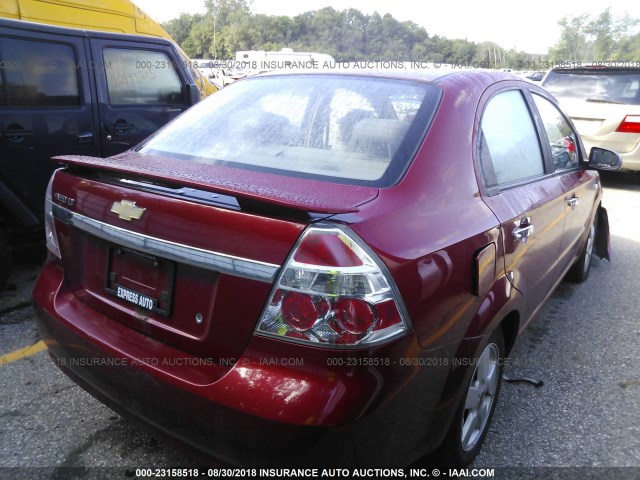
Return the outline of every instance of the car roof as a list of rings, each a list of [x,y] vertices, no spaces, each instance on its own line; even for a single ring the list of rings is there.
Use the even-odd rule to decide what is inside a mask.
[[[138,34],[127,34],[115,32],[110,32],[58,26],[21,20],[17,20],[5,18],[0,18],[0,28],[15,28],[25,32],[36,32],[77,37],[86,38],[86,37],[118,40],[136,42],[145,41],[143,42],[171,45],[171,41],[165,38]]]

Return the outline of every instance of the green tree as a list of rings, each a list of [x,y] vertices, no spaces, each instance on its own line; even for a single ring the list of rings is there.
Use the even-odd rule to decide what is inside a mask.
[[[374,12],[369,18],[365,30],[365,49],[364,54],[367,59],[380,60],[385,48],[382,18],[378,12]]]
[[[638,31],[639,21],[626,15],[616,18],[608,8],[596,16],[585,14],[561,19],[562,34],[558,42],[549,52],[548,57],[503,48],[493,42],[474,43],[463,39],[450,39],[437,35],[430,36],[424,28],[410,21],[400,22],[388,13],[382,16],[377,12],[367,15],[355,9],[336,10],[330,7],[304,13],[293,17],[252,14],[250,0],[205,0],[207,13],[203,15],[183,14],[163,25],[188,54],[195,57],[226,59],[233,58],[238,50],[278,50],[287,47],[300,51],[314,51],[331,54],[339,61],[375,60],[412,60],[451,63],[469,63],[494,68],[529,69],[548,58],[555,61],[631,60],[636,61],[640,58],[640,37]]]
[[[409,45],[411,38],[407,33],[407,29],[397,20],[387,13],[382,18],[382,42],[385,47],[383,51],[383,56],[385,60],[403,60],[410,58],[410,50]]]
[[[204,21],[204,16],[200,14],[196,14],[192,15],[187,13],[183,13],[178,17],[163,23],[162,26],[179,45],[183,45],[189,36],[193,28]]]
[[[345,56],[345,60],[352,61],[361,60],[366,58],[366,37],[368,17],[358,10],[354,9],[350,9],[345,11],[342,17],[341,50],[341,54]]]
[[[593,53],[595,59],[608,59],[612,58],[616,44],[614,37],[616,34],[614,23],[611,13],[611,9],[609,7],[596,18],[588,23],[584,31],[592,37]]]
[[[208,15],[213,18],[217,28],[222,29],[240,16],[251,16],[251,0],[205,0],[205,7]]]
[[[476,53],[476,45],[473,43],[466,40],[458,39],[454,39],[451,44],[451,55],[447,62],[447,63],[462,64],[470,64],[472,61]]]
[[[631,36],[627,36],[620,40],[616,54],[617,55],[616,60],[637,62],[640,58],[640,33]]]
[[[575,17],[563,17],[558,23],[562,28],[562,32],[560,40],[552,50],[552,55],[555,61],[580,61],[588,56],[588,48],[586,35],[584,31],[588,23],[589,16],[586,13]]]
[[[452,56],[453,56],[452,41],[445,37],[442,37],[438,35],[435,35],[427,40],[428,57],[425,59],[432,62],[450,63]]]
[[[187,38],[181,45],[185,52],[192,58],[226,58],[224,57],[216,57],[216,45],[213,25],[210,19],[204,19],[192,27]]]
[[[250,27],[253,32],[256,46],[256,48],[267,50],[279,50],[288,45],[295,36],[295,22],[293,18],[282,16],[270,16],[262,14],[258,14],[251,17],[251,23]]]
[[[598,15],[594,17],[584,14],[577,17],[564,17],[559,23],[563,29],[559,42],[549,51],[555,61],[566,60],[585,62],[619,60],[638,60],[638,52],[635,45],[639,20],[631,18],[626,14],[616,19],[612,14],[610,9],[606,9]]]
[[[234,58],[235,52],[254,49],[259,44],[258,33],[252,27],[252,19],[250,13],[242,9],[238,9],[231,12],[228,17],[228,24],[223,27],[221,33],[221,47],[220,52],[221,58]]]

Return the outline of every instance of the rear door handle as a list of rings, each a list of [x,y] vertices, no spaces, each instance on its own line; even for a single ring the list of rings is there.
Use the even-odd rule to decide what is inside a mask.
[[[137,127],[135,125],[124,121],[119,120],[115,123],[110,125],[109,127],[110,131],[120,134],[124,134],[128,131],[133,130]]]
[[[10,128],[2,132],[5,138],[11,142],[16,143],[23,142],[24,138],[29,136],[33,136],[33,130],[18,129],[14,129]]]
[[[77,143],[80,144],[91,144],[93,143],[94,135],[92,132],[83,132],[85,133],[80,133],[76,135]]]
[[[571,198],[567,199],[567,205],[570,206],[574,211],[575,209],[579,203],[579,198],[574,194]]]
[[[21,136],[30,136],[34,135],[32,130],[19,129],[8,129],[3,132],[6,137]]]
[[[512,232],[514,240],[518,240],[522,243],[526,243],[529,237],[533,235],[534,227],[531,223],[531,217],[525,217],[520,221],[518,226]]]

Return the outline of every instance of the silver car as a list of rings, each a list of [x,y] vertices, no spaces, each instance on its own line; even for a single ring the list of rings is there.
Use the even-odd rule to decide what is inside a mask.
[[[542,86],[555,96],[569,115],[581,136],[587,152],[594,146],[616,151],[622,156],[622,169],[640,171],[640,65],[637,67],[604,67],[596,66],[573,68],[558,68],[550,70],[542,82]]]

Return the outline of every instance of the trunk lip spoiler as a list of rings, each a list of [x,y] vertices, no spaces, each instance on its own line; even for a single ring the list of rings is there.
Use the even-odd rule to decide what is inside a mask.
[[[320,215],[326,214],[333,215],[359,212],[362,206],[376,199],[380,191],[379,187],[337,183],[316,179],[303,179],[262,172],[252,172],[222,166],[204,165],[177,161],[170,158],[158,157],[128,151],[116,156],[103,158],[73,155],[52,157],[52,160],[71,169],[75,168],[114,173],[128,177],[139,177],[157,181],[171,183],[219,194],[241,198]]]
[[[273,283],[281,267],[280,265],[273,264],[190,246],[135,232],[97,220],[67,209],[51,202],[53,217],[66,224],[107,241],[149,254],[213,271],[262,282]]]

